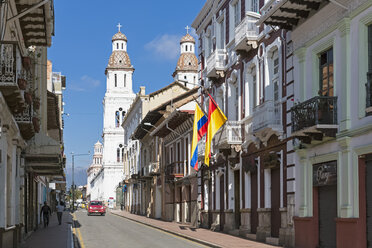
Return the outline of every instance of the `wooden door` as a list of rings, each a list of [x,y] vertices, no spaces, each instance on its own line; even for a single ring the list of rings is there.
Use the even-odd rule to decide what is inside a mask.
[[[238,170],[239,171],[234,171],[234,196],[235,214],[235,229],[239,229],[241,224],[240,211],[240,171]]]
[[[366,158],[366,204],[367,228],[367,247],[372,247],[372,155],[367,155]]]
[[[258,215],[257,211],[258,205],[258,187],[257,176],[257,172],[255,171],[256,172],[251,172],[251,233],[256,234],[257,230],[258,222]]]
[[[220,230],[223,231],[223,227],[225,223],[225,218],[224,205],[224,176],[223,174],[220,178]]]
[[[182,222],[183,221],[182,210],[183,201],[182,200],[182,187],[183,186],[179,187],[179,222]]]
[[[337,185],[329,185],[323,186],[318,187],[319,216],[319,248],[336,248],[336,227],[335,218],[337,218]]]
[[[274,237],[279,237],[279,231],[281,222],[280,213],[280,168],[275,168],[271,170],[271,236]]]

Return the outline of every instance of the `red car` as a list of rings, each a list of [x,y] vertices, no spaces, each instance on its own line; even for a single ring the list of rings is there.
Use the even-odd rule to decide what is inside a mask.
[[[103,203],[102,201],[92,201],[89,203],[88,210],[88,216],[92,214],[99,214],[103,216],[104,216],[106,212],[106,208]]]

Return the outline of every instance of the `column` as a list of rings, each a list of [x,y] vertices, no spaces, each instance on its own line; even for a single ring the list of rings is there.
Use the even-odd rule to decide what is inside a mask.
[[[4,127],[2,127],[2,131],[0,134],[0,193],[1,191],[0,198],[0,227],[2,228],[6,227],[6,223],[7,201],[7,161],[6,156],[7,158],[7,129]]]

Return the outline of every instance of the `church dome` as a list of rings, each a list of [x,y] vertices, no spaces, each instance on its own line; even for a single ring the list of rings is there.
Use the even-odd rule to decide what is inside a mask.
[[[193,53],[182,53],[180,56],[180,57],[177,64],[176,71],[197,71],[198,69],[198,60],[195,54]]]
[[[191,42],[195,44],[195,40],[191,35],[187,33],[180,41],[181,44],[187,42]]]
[[[132,68],[131,63],[129,56],[126,51],[122,50],[115,50],[117,51],[113,51],[109,59],[107,69],[115,69]]]
[[[122,33],[120,32],[122,31],[118,31],[118,33],[117,33],[112,37],[112,41],[121,40],[127,41],[127,37]]]

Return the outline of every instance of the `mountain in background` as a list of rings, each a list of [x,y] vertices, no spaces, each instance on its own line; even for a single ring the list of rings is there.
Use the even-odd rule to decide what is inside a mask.
[[[87,184],[87,168],[78,167],[74,169],[74,178],[75,184],[78,188],[78,186],[83,186]],[[66,169],[66,177],[67,183],[66,187],[69,189],[72,183],[72,172],[71,168],[67,168],[69,169]]]

